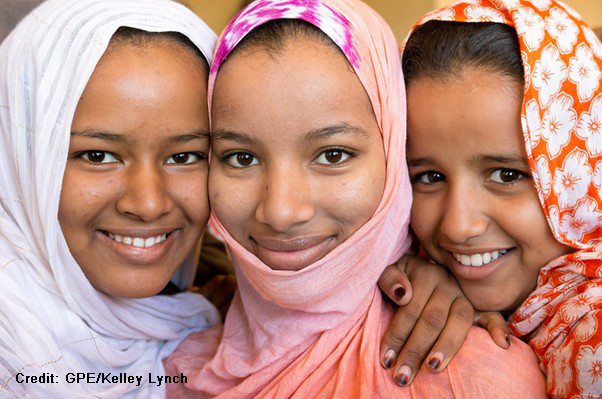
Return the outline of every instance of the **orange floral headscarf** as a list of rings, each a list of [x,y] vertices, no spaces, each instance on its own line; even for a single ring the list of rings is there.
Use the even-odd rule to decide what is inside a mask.
[[[549,0],[479,0],[461,2],[426,15],[418,24],[431,20],[466,22],[496,22],[513,26],[518,34],[525,76],[525,88],[521,116],[526,149],[539,198],[551,230],[557,241],[575,249],[574,253],[555,260],[541,269],[536,289],[511,317],[510,327],[515,335],[526,337],[540,359],[548,380],[548,394],[552,397],[598,397],[602,392],[602,255],[602,93],[601,87],[602,45],[594,33],[576,12],[559,1]]]

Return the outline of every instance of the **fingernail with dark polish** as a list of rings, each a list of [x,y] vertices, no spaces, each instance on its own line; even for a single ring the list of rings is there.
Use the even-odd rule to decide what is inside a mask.
[[[388,349],[385,354],[384,356],[383,365],[386,369],[390,369],[392,366],[394,361],[395,355],[395,351],[392,349]]]
[[[444,357],[444,356],[441,352],[437,352],[433,354],[433,356],[429,359],[428,364],[428,365],[431,369],[436,370],[439,368],[443,361]]]
[[[398,370],[398,374],[395,376],[395,380],[397,384],[401,386],[405,386],[409,384],[410,379],[412,371],[410,367],[406,365],[404,365]]]
[[[396,287],[393,291],[394,300],[398,302],[402,299],[406,292],[405,288],[404,287],[400,285],[401,286]]]

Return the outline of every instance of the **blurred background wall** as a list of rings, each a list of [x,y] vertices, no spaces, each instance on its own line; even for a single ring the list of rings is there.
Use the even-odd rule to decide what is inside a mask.
[[[385,18],[392,28],[400,42],[403,39],[412,25],[423,15],[429,11],[452,2],[452,0],[364,0]],[[225,26],[230,18],[245,4],[250,0],[178,0],[189,7],[204,19],[212,29],[219,33]],[[0,0],[0,42],[20,19],[42,0]],[[565,0],[566,3],[576,9],[592,27],[602,27],[602,0]]]
[[[18,22],[24,16],[37,5],[43,1],[41,0],[0,0],[0,42],[3,40]]]
[[[403,39],[413,24],[423,15],[429,11],[453,2],[452,0],[364,0],[383,16],[392,28],[399,41]],[[242,0],[179,0],[192,9],[205,20],[212,29],[219,33],[223,30],[228,21],[238,10],[244,4],[249,2]],[[565,3],[577,10],[592,27],[602,27],[602,0],[564,0]]]

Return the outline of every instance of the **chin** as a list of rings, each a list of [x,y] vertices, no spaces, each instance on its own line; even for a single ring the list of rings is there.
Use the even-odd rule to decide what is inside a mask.
[[[95,286],[96,289],[111,297],[117,298],[132,299],[145,298],[157,295],[166,287],[169,282],[169,279],[163,282],[154,282],[151,284],[145,284],[139,281],[129,285],[122,282],[119,286],[99,287]]]
[[[489,293],[487,292],[471,293],[470,290],[463,290],[467,298],[471,303],[475,309],[475,310],[484,312],[491,311],[504,312],[515,308],[513,300],[508,300],[499,296],[498,290],[494,290],[494,292]]]
[[[121,292],[114,292],[108,295],[118,298],[131,299],[138,299],[150,297],[157,295],[161,292],[164,286],[159,288],[155,287],[149,288],[139,288],[132,290],[130,286],[130,288]]]

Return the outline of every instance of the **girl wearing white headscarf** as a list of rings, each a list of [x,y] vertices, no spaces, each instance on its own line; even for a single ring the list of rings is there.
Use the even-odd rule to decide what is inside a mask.
[[[0,194],[0,397],[134,397],[155,398],[164,396],[164,386],[149,382],[149,376],[164,375],[161,361],[188,333],[216,323],[219,318],[214,308],[200,296],[188,293],[139,299],[123,299],[103,294],[91,285],[69,251],[57,218],[62,179],[66,164],[72,119],[82,92],[115,31],[122,26],[153,32],[178,32],[189,38],[209,62],[216,36],[197,16],[183,6],[168,0],[49,0],[30,13],[5,40],[0,48]],[[182,266],[172,280],[183,288],[189,284],[190,269]],[[67,382],[68,376],[75,377],[77,373],[93,373],[94,381]],[[25,376],[41,376],[45,374],[53,382],[39,383],[23,383]],[[141,377],[140,382],[124,380],[120,376]]]

